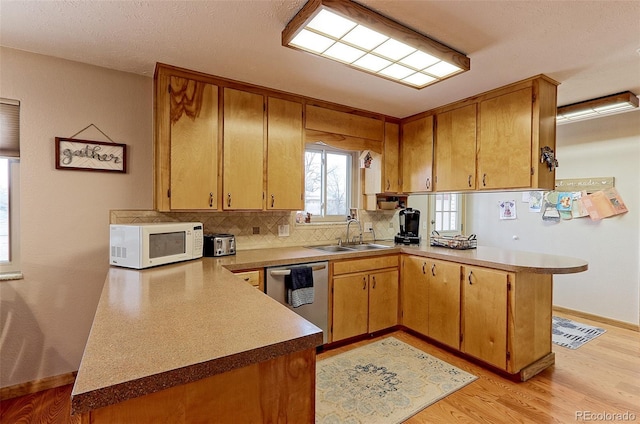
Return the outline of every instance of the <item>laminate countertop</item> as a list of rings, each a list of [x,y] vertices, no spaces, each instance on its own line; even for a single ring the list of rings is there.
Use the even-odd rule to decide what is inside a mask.
[[[207,258],[142,270],[133,270],[115,267],[109,269],[72,393],[72,413],[85,413],[98,408],[284,355],[322,345],[322,331],[284,306],[244,282],[231,272],[273,266],[310,262],[403,253],[514,272],[557,274],[581,272],[587,270],[587,263],[577,258],[483,247],[469,250],[457,250],[423,245],[415,246],[396,246],[387,241],[388,249],[354,252],[329,253],[304,247],[292,247],[238,251],[234,256]]]

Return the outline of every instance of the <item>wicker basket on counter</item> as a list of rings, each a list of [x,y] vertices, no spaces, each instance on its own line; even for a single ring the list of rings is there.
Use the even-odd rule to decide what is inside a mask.
[[[437,231],[433,230],[430,236],[430,245],[433,246],[445,247],[460,250],[473,249],[477,247],[477,239],[475,234],[471,234],[470,236],[460,235],[450,236],[440,235]]]

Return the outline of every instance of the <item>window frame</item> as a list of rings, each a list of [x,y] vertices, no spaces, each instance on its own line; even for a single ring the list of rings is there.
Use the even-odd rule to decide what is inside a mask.
[[[19,152],[20,102],[12,99],[0,98],[0,102],[5,105],[17,106],[17,115],[13,115],[11,111],[7,114],[3,108],[3,122],[10,127],[9,134],[3,131],[0,143],[2,150],[0,154],[0,159],[7,162],[7,173],[8,207],[7,211],[8,229],[8,260],[0,260],[0,280],[9,280],[23,278],[20,271],[21,265],[20,230],[20,163]]]
[[[453,230],[437,230],[440,235],[451,235],[464,234],[464,232],[466,221],[466,196],[462,193],[454,193],[444,192],[442,193],[433,193],[433,195],[429,196],[429,235],[436,229],[436,221],[437,223],[436,215],[440,211],[436,211],[437,197],[446,195],[457,196],[457,205],[458,207],[456,212],[458,216],[458,227]]]
[[[322,177],[321,178],[321,208],[323,215],[312,214],[311,218],[311,222],[322,223],[345,223],[350,209],[355,208],[354,203],[358,196],[358,191],[359,175],[357,171],[358,167],[358,152],[340,149],[325,145],[307,144],[304,151],[305,157],[308,151],[316,152],[320,152],[322,161],[321,168]],[[327,192],[326,153],[339,154],[349,157],[350,161],[347,171],[347,176],[346,213],[343,215],[325,215],[327,206],[326,202]],[[305,169],[305,210],[306,208],[306,171]]]

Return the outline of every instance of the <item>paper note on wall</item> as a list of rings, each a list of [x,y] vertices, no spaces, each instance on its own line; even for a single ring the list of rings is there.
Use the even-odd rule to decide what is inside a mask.
[[[598,220],[627,212],[628,210],[621,197],[615,188],[598,191],[581,197],[582,204],[592,220]]]

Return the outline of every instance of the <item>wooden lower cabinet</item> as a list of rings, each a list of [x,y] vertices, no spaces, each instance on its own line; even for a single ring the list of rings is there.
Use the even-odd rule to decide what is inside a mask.
[[[257,270],[235,271],[234,270],[234,274],[239,277],[244,281],[251,285],[255,288],[261,291],[264,291],[264,276],[262,268]]]
[[[464,266],[462,301],[463,338],[461,347],[462,351],[511,374],[524,373],[526,368],[535,367],[536,362],[554,363],[551,342],[552,296],[552,274],[514,273],[472,266]]]
[[[447,345],[458,349],[460,336],[460,265],[448,262],[413,256],[405,256],[403,260],[402,277],[402,323],[407,327],[422,334]]]
[[[402,257],[401,301],[402,324],[412,330],[464,353],[510,374],[520,374],[521,379],[527,379],[553,363],[551,343],[552,293],[552,275],[523,272],[509,272],[488,268],[431,259],[423,257],[406,255]]]
[[[428,280],[426,272],[427,266],[427,258],[412,256],[403,256],[402,261],[402,281],[401,288],[402,318],[402,324],[407,327],[424,335],[428,335],[428,307],[429,303],[428,290]]]
[[[212,422],[220,423],[313,422],[315,418],[315,348],[276,357],[270,360],[250,365],[206,378],[153,393],[94,410],[81,416],[82,422],[95,424],[106,423],[173,423],[178,424]]]
[[[372,259],[370,263],[373,269],[377,265],[394,265],[396,267],[366,272],[361,270],[367,266],[368,260],[342,261],[333,265],[332,291],[332,320],[331,341],[334,342],[392,327],[398,324],[398,296],[399,274],[397,264],[399,259],[395,256],[382,259]],[[341,272],[351,272],[344,274],[340,275]]]
[[[499,271],[476,267],[465,267],[465,279],[463,285],[463,332],[462,351],[501,369],[506,369],[507,359],[507,292],[509,281],[514,275]]]

